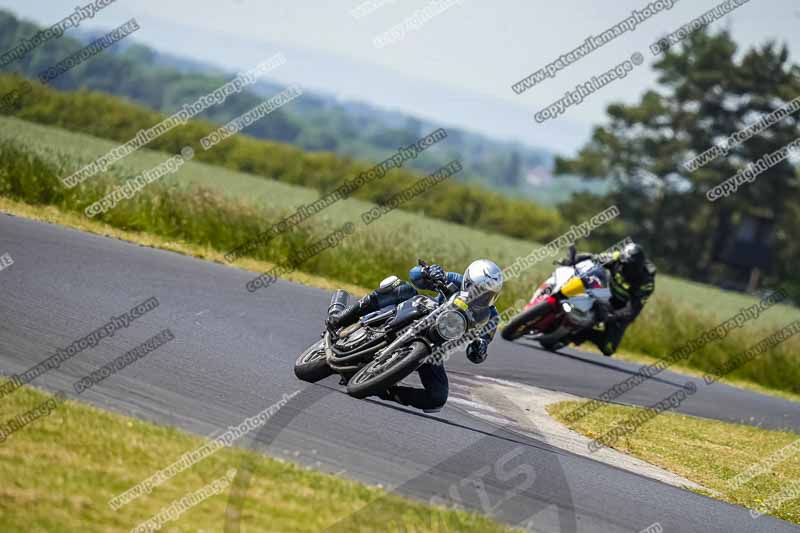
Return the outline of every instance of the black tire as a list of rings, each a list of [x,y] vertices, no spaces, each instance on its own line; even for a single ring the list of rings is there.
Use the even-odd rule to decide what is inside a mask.
[[[335,373],[333,369],[328,365],[325,357],[324,342],[323,338],[305,350],[297,359],[294,368],[294,372],[297,378],[307,382],[314,383]]]
[[[375,359],[363,367],[355,374],[350,379],[347,386],[347,391],[349,395],[360,399],[379,394],[400,381],[415,371],[423,360],[431,353],[428,347],[424,342],[416,341],[397,350],[392,355],[402,351],[409,351],[404,356],[398,357],[396,361],[392,361],[380,372],[373,374],[375,367],[381,364],[379,360]]]
[[[562,348],[563,348],[567,345],[562,342],[554,342],[552,343],[539,341],[539,343],[542,347],[544,349],[551,352],[556,352]]]
[[[504,328],[501,333],[502,338],[509,341],[513,341],[519,338],[530,330],[533,323],[553,310],[547,301],[543,301],[514,317]]]

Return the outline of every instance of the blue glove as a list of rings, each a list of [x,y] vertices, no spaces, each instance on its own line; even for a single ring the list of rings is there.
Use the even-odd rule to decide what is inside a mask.
[[[428,280],[435,282],[442,282],[442,283],[446,281],[446,274],[442,267],[434,264],[427,267],[425,271],[425,275]]]
[[[477,339],[468,346],[466,352],[467,357],[472,363],[477,364],[484,362],[487,356],[488,342],[483,339]]]

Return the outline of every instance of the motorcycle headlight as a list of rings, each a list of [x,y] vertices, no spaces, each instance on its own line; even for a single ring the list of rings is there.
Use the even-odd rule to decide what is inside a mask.
[[[454,311],[448,311],[441,314],[438,318],[436,324],[436,328],[439,335],[446,340],[454,340],[459,338],[466,332],[467,326],[467,320],[461,313]]]

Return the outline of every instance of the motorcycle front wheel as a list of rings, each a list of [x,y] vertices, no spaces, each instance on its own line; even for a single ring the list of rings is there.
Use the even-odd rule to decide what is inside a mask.
[[[349,395],[360,399],[379,394],[383,392],[415,371],[423,360],[431,353],[426,343],[417,341],[401,347],[388,354],[384,354],[374,359],[359,370],[348,382],[347,391]]]
[[[542,301],[511,319],[501,332],[502,338],[506,340],[511,341],[518,339],[526,333],[530,332],[534,323],[552,311],[551,305],[546,301]]]

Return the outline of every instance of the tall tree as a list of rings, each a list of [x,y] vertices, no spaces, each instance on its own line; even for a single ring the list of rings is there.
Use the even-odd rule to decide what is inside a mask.
[[[714,261],[720,244],[746,215],[766,217],[775,221],[775,238],[769,243],[775,253],[767,282],[781,283],[799,279],[792,260],[797,258],[797,235],[798,171],[795,163],[788,159],[763,172],[753,183],[744,183],[735,194],[710,202],[705,193],[765,155],[785,147],[800,136],[799,111],[698,169],[689,172],[684,163],[800,96],[800,68],[790,63],[787,48],[770,42],[741,54],[728,32],[713,34],[703,31],[692,34],[682,46],[669,49],[653,67],[658,73],[658,88],[647,91],[636,105],[613,104],[607,107],[608,124],[596,127],[590,140],[574,159],[557,158],[557,174],[578,174],[589,178],[611,177],[614,187],[604,203],[614,202],[621,208],[624,226],[621,232],[644,241],[657,259],[672,273],[715,282],[731,274]],[[599,203],[583,195],[562,207],[562,213],[572,220],[586,210],[577,203]]]

